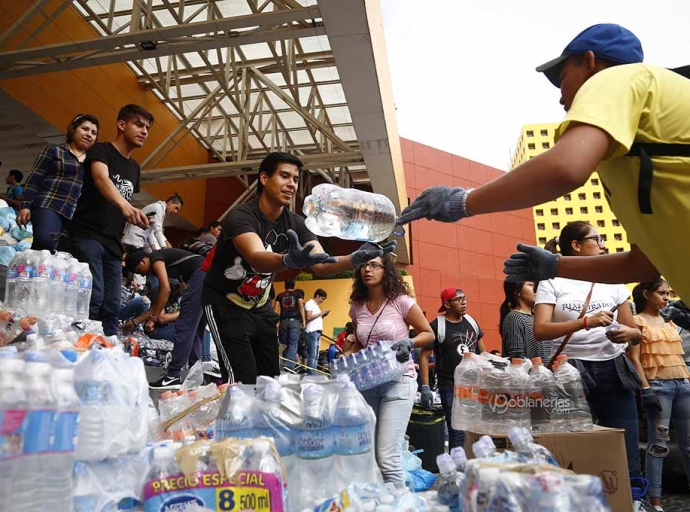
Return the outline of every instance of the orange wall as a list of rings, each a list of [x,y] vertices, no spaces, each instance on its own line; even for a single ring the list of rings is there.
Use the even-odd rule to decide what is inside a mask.
[[[50,123],[57,127],[66,127],[76,114],[85,112],[95,115],[101,122],[99,139],[103,141],[112,140],[116,135],[116,118],[119,108],[128,103],[136,103],[152,112],[156,120],[145,147],[135,152],[133,158],[142,162],[180,123],[153,94],[140,86],[133,71],[124,63],[115,64],[69,71],[11,79],[0,81],[1,88]],[[99,36],[71,5],[57,17],[29,46],[40,46],[95,38]],[[193,224],[202,225],[204,221],[206,186],[205,180],[145,185],[145,189],[160,199],[165,199],[174,192],[179,192],[186,200],[181,214]],[[180,143],[157,167],[208,163],[208,152],[189,134]],[[34,2],[29,0],[0,1],[0,34],[10,27]],[[44,19],[40,14],[33,17],[28,25],[2,48],[3,51],[13,48],[26,38]],[[50,1],[43,11],[51,14],[63,1]]]
[[[412,243],[412,264],[405,267],[414,278],[418,302],[430,320],[436,317],[440,302],[440,292],[444,287],[456,286],[464,290],[469,300],[468,311],[477,320],[484,332],[488,350],[501,348],[500,335],[498,331],[499,307],[504,297],[502,288],[504,279],[503,260],[513,253],[518,242],[536,244],[532,211],[528,209],[514,212],[493,214],[465,219],[458,223],[448,224],[423,220],[416,222],[410,227]],[[477,187],[502,175],[502,171],[405,139],[401,139],[407,192],[411,202],[424,190],[435,185]]]

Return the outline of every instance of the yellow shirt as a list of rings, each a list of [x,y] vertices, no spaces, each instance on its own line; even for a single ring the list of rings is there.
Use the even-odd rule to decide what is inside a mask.
[[[690,80],[666,69],[642,64],[631,64],[612,67],[599,72],[587,81],[578,92],[566,117],[557,130],[557,139],[565,132],[573,121],[595,126],[607,132],[613,140],[609,153],[600,165],[598,171],[612,209],[625,228],[630,242],[638,245],[678,294],[686,300],[690,300],[690,274],[686,263],[690,255],[690,236],[687,229],[690,216],[690,158],[670,157],[653,157],[654,171],[651,193],[652,214],[641,214],[638,199],[639,157],[624,157],[634,142],[690,144]]]

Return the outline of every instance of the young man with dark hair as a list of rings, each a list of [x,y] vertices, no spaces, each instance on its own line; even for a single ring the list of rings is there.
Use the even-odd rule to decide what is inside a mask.
[[[69,252],[80,261],[88,263],[93,277],[93,284],[90,308],[90,318],[102,322],[105,335],[109,336],[117,333],[122,269],[122,247],[120,242],[126,222],[146,229],[149,223],[145,213],[131,205],[132,195],[139,191],[140,167],[131,157],[132,152],[144,145],[153,121],[153,115],[137,105],[127,105],[118,112],[117,125],[117,137],[113,142],[97,143],[88,150],[84,164],[84,182],[74,215],[67,225]]]
[[[279,340],[280,344],[285,346],[284,357],[287,361],[284,366],[293,370],[296,356],[301,329],[305,329],[306,321],[303,297],[295,291],[295,281],[291,279],[285,280],[285,291],[276,296],[274,310],[280,315],[279,328]]]
[[[149,252],[172,247],[165,236],[163,228],[166,215],[170,214],[173,215],[178,214],[184,203],[183,198],[176,193],[165,201],[159,201],[145,206],[142,210],[147,217],[149,222],[148,228],[144,229],[136,225],[128,224],[122,239],[122,243],[127,253],[134,252],[139,249],[145,249]]]
[[[23,177],[23,173],[17,169],[9,170],[9,175],[5,178],[5,181],[8,186],[6,194],[0,194],[0,198],[6,201],[8,205],[12,207],[17,212],[20,205],[24,190],[21,184]]]
[[[315,292],[313,298],[308,301],[304,306],[306,318],[306,324],[305,328],[307,340],[307,363],[308,369],[307,371],[309,375],[314,375],[317,364],[321,338],[323,330],[323,318],[330,313],[329,308],[321,312],[320,305],[327,299],[327,294],[324,290],[319,288]]]
[[[247,384],[255,383],[258,375],[276,376],[280,371],[277,332],[278,316],[272,308],[270,297],[275,273],[288,269],[308,268],[318,276],[332,275],[394,250],[395,243],[391,242],[383,246],[367,243],[348,256],[331,257],[324,252],[315,235],[307,229],[303,218],[291,212],[288,208],[297,191],[302,163],[296,156],[284,153],[271,153],[261,162],[258,175],[258,198],[233,209],[224,220],[221,232],[205,282],[204,303],[210,329],[216,343],[222,366],[223,379],[233,378]]]
[[[209,230],[211,235],[215,237],[217,239],[219,239],[222,231],[222,226],[220,222],[216,221],[212,221],[209,225]]]

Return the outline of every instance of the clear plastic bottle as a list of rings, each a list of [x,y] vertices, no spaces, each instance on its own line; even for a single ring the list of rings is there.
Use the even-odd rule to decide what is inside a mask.
[[[336,478],[341,489],[353,482],[369,483],[373,481],[372,430],[370,411],[353,382],[345,382],[338,395],[334,412],[333,423],[336,430],[335,437],[335,458]]]
[[[312,188],[312,194],[305,198],[303,212],[306,216],[306,227],[316,235],[352,240],[369,241],[379,242],[387,238],[394,230],[396,217],[395,208],[392,202],[385,196],[355,189],[346,189],[330,184],[322,184]]]
[[[454,373],[454,399],[451,419],[453,428],[459,430],[468,431],[476,431],[481,432],[483,428],[481,423],[479,398],[479,387],[482,370],[486,365],[482,364],[481,358],[470,352],[464,352],[462,363],[457,366]]]
[[[508,431],[508,436],[516,452],[526,457],[529,463],[559,465],[549,450],[535,442],[529,430],[525,428],[514,427],[510,427]]]
[[[15,281],[14,298],[11,306],[7,306],[17,310],[21,310],[27,312],[31,310],[31,302],[32,278],[35,276],[37,255],[35,251],[31,250],[27,250],[22,253],[22,257],[17,267],[17,276]]]
[[[11,510],[10,503],[12,503],[15,484],[21,459],[24,433],[23,429],[27,414],[27,402],[23,379],[25,363],[16,354],[9,351],[3,351],[0,362],[0,422],[2,433],[0,437],[0,510]]]
[[[458,472],[464,473],[467,463],[467,457],[465,451],[463,447],[455,447],[450,450],[450,455],[453,461]]]
[[[478,404],[480,422],[483,432],[492,435],[506,435],[508,426],[505,423],[508,406],[506,392],[510,390],[510,376],[505,370],[505,364],[493,363],[489,366],[482,368],[480,376],[479,397],[479,406]]]
[[[239,439],[247,439],[252,437],[252,427],[250,409],[250,400],[241,388],[237,384],[229,387],[223,404],[214,425],[214,440],[220,440],[229,437],[233,437]]]
[[[273,379],[260,377],[262,385],[257,385],[257,397],[254,401],[254,408],[252,420],[253,430],[256,435],[273,438],[275,446],[284,463],[289,475],[293,470],[295,461],[295,450],[294,433],[281,414],[281,385]]]
[[[565,420],[567,430],[572,431],[592,430],[593,426],[591,411],[585,395],[580,373],[573,365],[569,364],[567,355],[562,354],[557,357],[558,363],[558,367],[554,372],[554,376],[557,386],[557,402],[556,407],[559,418]]]
[[[88,263],[80,263],[81,269],[78,275],[78,288],[76,302],[76,319],[88,319],[89,315],[90,301],[92,293],[92,275]]]
[[[506,391],[506,396],[509,397],[506,412],[506,423],[503,425],[507,428],[514,426],[529,429],[531,425],[529,404],[527,400],[530,380],[528,375],[524,368],[522,358],[512,358],[510,366],[506,369],[506,373],[510,376],[509,387]]]
[[[36,264],[36,270],[31,282],[31,297],[30,302],[32,314],[40,318],[44,318],[49,312],[49,304],[51,281],[53,277],[53,257],[49,250],[43,250],[38,252],[38,256]]]
[[[66,287],[69,280],[69,264],[66,253],[57,253],[54,260],[53,273],[53,277],[51,282],[49,307],[51,308],[51,312],[55,314],[64,314],[64,303],[66,296]]]
[[[179,414],[185,408],[178,395],[171,391],[167,391],[161,394],[159,402],[160,416],[161,421],[165,424],[171,419]],[[169,427],[167,431],[174,441],[181,441],[185,440],[187,436],[193,435],[193,428],[187,416]]]
[[[12,502],[23,512],[41,512],[48,509],[50,492],[53,492],[45,484],[45,476],[51,470],[49,461],[52,441],[54,434],[57,403],[52,388],[52,367],[47,362],[43,353],[36,351],[26,351],[25,356],[25,387],[28,410],[24,435],[23,454],[18,465],[17,475],[22,477],[16,479],[12,487]]]
[[[451,509],[459,507],[459,476],[456,470],[455,464],[449,454],[444,453],[437,456],[436,461],[439,469],[438,488],[438,499],[441,504],[451,507]]]
[[[101,510],[102,506],[102,500],[95,476],[91,474],[88,464],[83,462],[75,462],[73,469],[73,512],[91,512]]]
[[[529,385],[531,424],[531,428],[534,433],[543,433],[560,431],[564,429],[563,421],[551,416],[551,412],[556,394],[555,391],[555,380],[551,371],[544,366],[541,357],[532,358],[532,367],[529,372],[530,381]]]
[[[69,263],[66,275],[65,288],[65,293],[63,301],[63,310],[65,315],[70,318],[75,318],[77,313],[77,304],[78,284],[80,268],[80,264],[77,260],[73,259]]]
[[[9,308],[14,308],[15,302],[17,300],[16,293],[16,283],[18,276],[21,263],[25,258],[25,254],[18,251],[8,265],[7,271],[4,301],[4,305]]]

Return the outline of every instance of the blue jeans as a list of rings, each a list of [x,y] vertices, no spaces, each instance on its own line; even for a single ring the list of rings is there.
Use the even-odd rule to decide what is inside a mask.
[[[290,369],[294,368],[294,364],[297,353],[298,344],[301,330],[301,326],[300,319],[296,318],[287,318],[285,319],[281,319],[279,327],[279,342],[287,347],[284,352],[284,358],[288,360],[284,364],[285,367]]]
[[[664,458],[670,453],[667,444],[669,440],[669,424],[671,419],[675,428],[678,445],[681,451],[686,477],[690,482],[690,382],[686,379],[673,379],[669,380],[650,380],[649,384],[661,403],[662,411],[647,411],[648,433],[648,446],[646,456],[646,476],[650,483],[648,493],[649,497],[659,498],[661,494],[661,487],[663,464]]]
[[[89,319],[102,321],[105,336],[117,335],[118,321],[120,310],[122,268],[120,258],[106,250],[99,242],[91,239],[72,237],[69,242],[71,254],[80,261],[89,265],[93,280]]]
[[[155,327],[148,336],[152,339],[159,340],[166,340],[175,343],[175,322]]]
[[[31,210],[31,221],[33,229],[33,235],[32,250],[47,250],[54,252],[58,243],[58,235],[62,234],[63,226],[63,217],[55,211],[45,208],[32,207]]]
[[[402,462],[402,453],[401,444],[405,434],[412,410],[417,387],[416,381],[408,376],[402,376],[398,380],[383,384],[374,388],[362,391],[362,395],[373,410],[376,420],[375,447],[377,464],[386,483],[391,483],[397,488],[405,488],[405,483]]]
[[[192,273],[188,280],[188,288],[182,296],[180,304],[180,313],[178,319],[174,322],[175,336],[174,347],[168,373],[170,377],[179,376],[181,370],[188,361],[191,365],[201,358],[201,352],[202,342],[206,325],[206,320],[202,302],[203,284],[206,273],[199,268]]]
[[[316,368],[319,348],[320,346],[321,331],[315,331],[306,333],[307,339],[307,366],[309,367],[308,372],[309,375],[315,375],[316,372],[313,370]]]
[[[454,387],[449,388],[444,386],[445,387],[439,387],[438,391],[440,396],[449,435],[449,449],[456,447],[464,447],[465,436],[465,432],[463,431],[453,429],[451,424],[452,414],[452,409],[454,398]]]
[[[151,303],[143,296],[135,296],[126,303],[120,305],[119,320],[125,321],[139,316],[150,309]]]
[[[636,395],[634,390],[624,388],[616,369],[614,360],[607,361],[581,361],[596,384],[596,388],[591,390],[587,398],[590,405],[598,420],[598,424],[605,427],[623,429],[625,433],[625,443],[629,473],[629,477],[642,477],[641,462],[639,452],[639,430]]]

